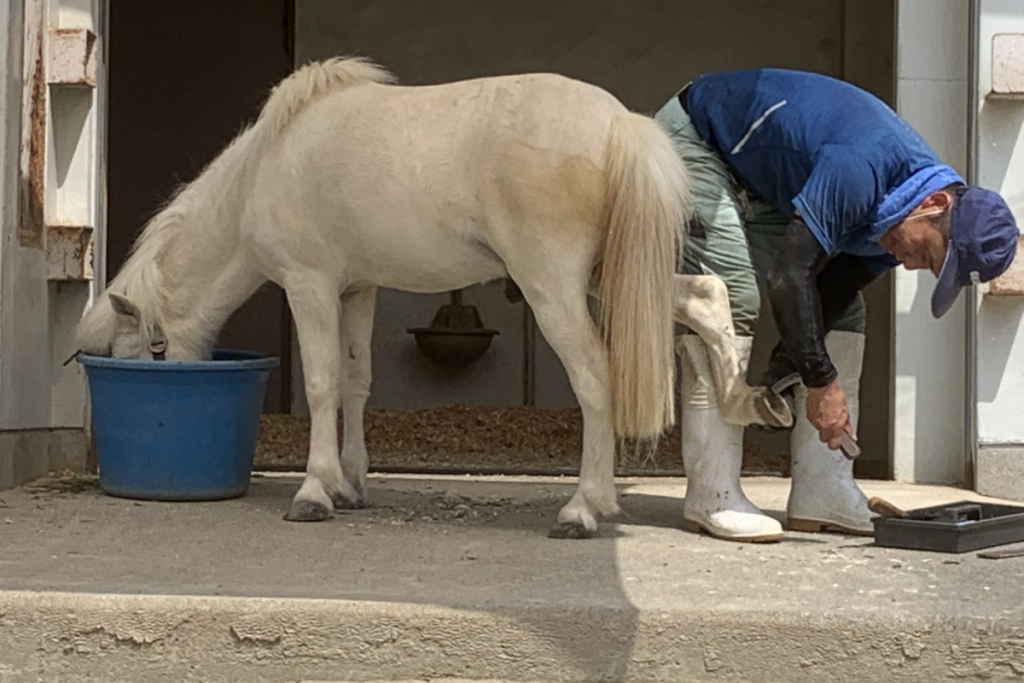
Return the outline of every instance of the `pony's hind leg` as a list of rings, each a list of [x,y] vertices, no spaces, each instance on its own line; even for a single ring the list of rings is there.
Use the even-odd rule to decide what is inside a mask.
[[[340,501],[343,483],[342,470],[338,455],[338,413],[341,378],[340,299],[337,284],[328,278],[305,276],[285,280],[284,287],[295,322],[303,365],[305,388],[311,416],[311,431],[306,476],[284,519],[291,521],[321,521],[329,517],[335,504]]]
[[[749,387],[742,371],[734,340],[735,334],[726,284],[721,278],[709,275],[677,275],[674,279],[675,298],[674,305],[675,320],[691,329],[706,345],[712,368],[712,376],[723,417],[729,422],[742,425],[758,424],[779,427],[791,427],[793,418],[784,400],[764,387]]]
[[[376,286],[358,291],[343,297],[341,315],[342,370],[341,399],[344,423],[341,462],[343,477],[340,495],[334,502],[337,507],[350,509],[363,507],[366,501],[366,479],[368,468],[368,456],[365,442],[364,423],[365,406],[369,396],[371,381],[371,345],[376,293]]]
[[[557,269],[549,269],[542,275],[534,272],[528,276],[512,274],[533,311],[540,330],[564,366],[581,409],[583,420],[583,447],[578,488],[572,498],[560,511],[556,522],[549,535],[554,538],[588,538],[596,531],[598,517],[615,515],[619,510],[614,482],[614,463],[615,443],[611,414],[611,398],[610,375],[607,354],[587,307],[587,270],[580,268],[575,270],[562,262]]]

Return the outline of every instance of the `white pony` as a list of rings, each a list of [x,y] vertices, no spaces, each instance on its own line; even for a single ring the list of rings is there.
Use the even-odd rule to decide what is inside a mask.
[[[720,401],[732,422],[789,424],[788,413],[761,388],[751,389],[739,374],[724,284],[712,277],[673,277],[684,227],[691,214],[690,179],[670,140],[654,120],[628,111],[615,97],[597,87],[553,74],[514,75],[419,87],[399,87],[385,70],[361,59],[333,59],[298,69],[273,91],[255,124],[240,134],[205,170],[150,221],[121,271],[78,325],[78,345],[85,353],[149,359],[165,347],[166,359],[207,359],[225,319],[269,279],[285,290],[297,330],[312,421],[306,476],[284,518],[303,522],[327,519],[334,509],[364,506],[368,463],[362,423],[371,381],[370,345],[377,287],[416,292],[443,292],[510,276],[521,289],[542,332],[566,368],[584,418],[583,454],[577,491],[558,516],[552,536],[586,537],[596,530],[598,518],[618,512],[613,478],[615,437],[655,438],[674,422],[673,318],[690,326],[709,343]],[[587,310],[588,293],[600,299],[600,331]],[[339,403],[344,413],[344,441],[339,462],[337,424]]]

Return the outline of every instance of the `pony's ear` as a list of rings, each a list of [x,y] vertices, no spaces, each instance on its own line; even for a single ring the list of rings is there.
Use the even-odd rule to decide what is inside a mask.
[[[112,308],[117,315],[139,320],[139,309],[130,299],[122,295],[111,292],[109,296]]]

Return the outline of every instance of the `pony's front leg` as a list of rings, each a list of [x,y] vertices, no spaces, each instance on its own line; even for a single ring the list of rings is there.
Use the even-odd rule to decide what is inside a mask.
[[[369,396],[371,381],[371,345],[376,293],[377,289],[373,287],[347,295],[342,300],[341,322],[342,356],[342,374],[341,397],[344,426],[344,431],[341,461],[343,476],[340,500],[335,500],[336,507],[349,509],[362,507],[366,501],[366,479],[368,468],[368,456],[365,442],[364,421],[365,406]]]
[[[776,427],[790,427],[793,423],[793,416],[784,400],[764,387],[752,387],[747,384],[736,348],[735,335],[727,288],[723,280],[715,276],[677,274],[674,279],[675,301],[674,312],[675,320],[689,328],[698,335],[707,347],[715,388],[723,418],[728,422],[741,425],[761,424]]]
[[[340,500],[343,482],[342,471],[338,456],[338,413],[341,378],[340,299],[337,284],[327,279],[306,277],[285,282],[284,287],[295,322],[303,366],[305,389],[311,416],[311,430],[306,477],[284,518],[290,521],[323,521],[331,515],[335,502]]]

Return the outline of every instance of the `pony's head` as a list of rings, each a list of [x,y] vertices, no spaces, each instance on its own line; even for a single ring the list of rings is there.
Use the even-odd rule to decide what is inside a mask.
[[[152,359],[165,357],[168,346],[167,339],[159,320],[145,316],[136,304],[126,296],[114,293],[108,296],[115,315],[114,333],[110,342],[111,356],[115,358],[136,359]]]
[[[150,360],[185,356],[181,349],[174,351],[158,319],[153,314],[146,314],[129,296],[107,291],[85,315],[78,326],[77,335],[78,349],[87,354],[117,358]]]

